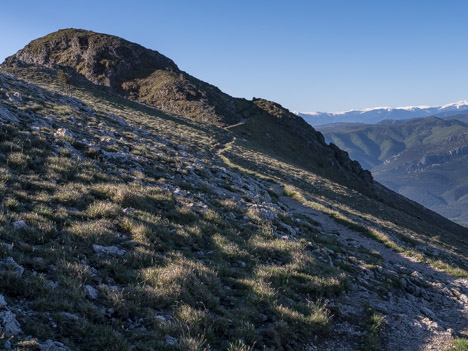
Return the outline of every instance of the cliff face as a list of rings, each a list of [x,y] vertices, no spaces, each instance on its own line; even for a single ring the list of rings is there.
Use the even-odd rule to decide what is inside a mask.
[[[234,98],[224,93],[216,87],[201,81],[180,70],[174,62],[156,51],[148,49],[115,36],[74,29],[66,29],[48,35],[33,41],[8,59],[1,66],[8,69],[19,67],[35,66],[66,70],[73,75],[78,75],[95,84],[107,87],[116,93],[132,100],[146,103],[164,111],[224,126],[233,125],[248,119],[261,118],[276,127],[283,140],[287,139],[300,147],[300,152],[309,156],[310,160],[333,169],[332,175],[344,181],[350,180],[369,187],[372,183],[372,177],[369,172],[362,170],[358,163],[349,159],[347,153],[332,145],[327,145],[321,133],[316,131],[302,119],[276,103],[261,99],[247,100]],[[293,155],[285,155],[293,160],[297,158]],[[272,143],[271,148],[276,150],[276,145]],[[285,151],[277,149],[280,154]]]

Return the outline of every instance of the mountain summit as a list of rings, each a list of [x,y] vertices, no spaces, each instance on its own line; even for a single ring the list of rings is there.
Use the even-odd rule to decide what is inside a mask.
[[[230,124],[239,122],[241,117],[236,108],[235,101],[229,96],[210,84],[201,81],[180,70],[174,62],[158,52],[115,36],[76,29],[63,29],[33,41],[24,48],[14,55],[6,59],[5,65],[17,65],[32,64],[55,68],[64,68],[96,84],[108,87],[113,91],[131,99],[152,105],[165,111],[202,119]]]
[[[307,167],[322,168],[316,170],[326,173],[338,180],[353,184],[363,189],[372,185],[372,177],[370,172],[364,171],[357,162],[350,160],[347,154],[338,148],[326,144],[323,137],[299,117],[277,104],[261,99],[251,101],[231,97],[214,86],[197,79],[179,69],[174,62],[156,51],[148,49],[115,36],[77,29],[63,29],[35,40],[14,55],[6,59],[2,66],[6,69],[38,69],[67,70],[78,82],[83,79],[99,86],[103,86],[124,97],[153,106],[164,111],[223,126],[230,126],[249,120],[249,124],[235,128],[244,137],[250,133],[253,143],[265,138],[265,133],[257,133],[263,129],[258,123],[274,125],[269,134],[269,149],[278,154],[282,154]],[[255,134],[243,130],[247,126],[255,130]]]

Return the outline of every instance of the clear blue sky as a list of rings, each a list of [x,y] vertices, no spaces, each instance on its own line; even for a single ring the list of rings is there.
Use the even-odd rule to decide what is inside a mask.
[[[0,61],[17,51],[31,40],[62,28],[80,28],[117,35],[156,50],[173,59],[180,68],[201,79],[212,83],[231,95],[248,98],[261,97],[276,101],[295,111],[337,111],[355,108],[379,106],[435,105],[468,99],[468,1],[456,0],[349,0],[295,1],[255,0],[131,1],[36,1],[15,0],[2,3],[0,11]]]

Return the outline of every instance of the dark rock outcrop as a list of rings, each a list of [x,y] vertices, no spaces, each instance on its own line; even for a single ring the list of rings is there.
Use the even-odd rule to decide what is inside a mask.
[[[312,127],[301,117],[291,112],[275,102],[254,98],[252,102],[243,100],[239,100],[239,108],[244,118],[248,119],[260,115],[266,120],[271,120],[278,128],[282,132],[281,136],[276,136],[277,142],[272,143],[271,148],[275,148],[278,144],[284,144],[288,142],[298,144],[308,154],[308,158],[313,160],[327,170],[333,168],[333,174],[328,174],[333,178],[337,180],[353,181],[355,183],[363,184],[367,187],[371,187],[373,183],[373,179],[370,172],[363,169],[358,162],[350,159],[348,153],[342,150],[333,144],[328,145],[325,141],[324,136]]]

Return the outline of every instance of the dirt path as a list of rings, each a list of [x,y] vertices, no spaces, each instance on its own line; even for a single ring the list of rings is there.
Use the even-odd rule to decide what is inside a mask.
[[[384,349],[391,351],[447,350],[455,336],[468,336],[468,280],[453,277],[426,264],[422,263],[411,257],[407,257],[388,248],[378,242],[339,224],[332,218],[323,212],[310,208],[295,200],[282,194],[282,190],[278,185],[279,200],[293,213],[307,216],[320,223],[323,235],[334,235],[341,244],[353,251],[361,246],[369,250],[378,252],[383,260],[381,267],[374,271],[362,267],[361,275],[353,279],[350,291],[338,300],[336,307],[339,311],[339,317],[332,328],[343,337],[359,339],[363,331],[349,322],[362,317],[363,309],[367,304],[384,317],[385,322],[383,340]],[[375,291],[374,286],[381,285],[387,276],[395,276],[400,282],[400,286],[389,290],[385,295]],[[332,341],[324,345],[329,350],[351,350],[350,345]]]

